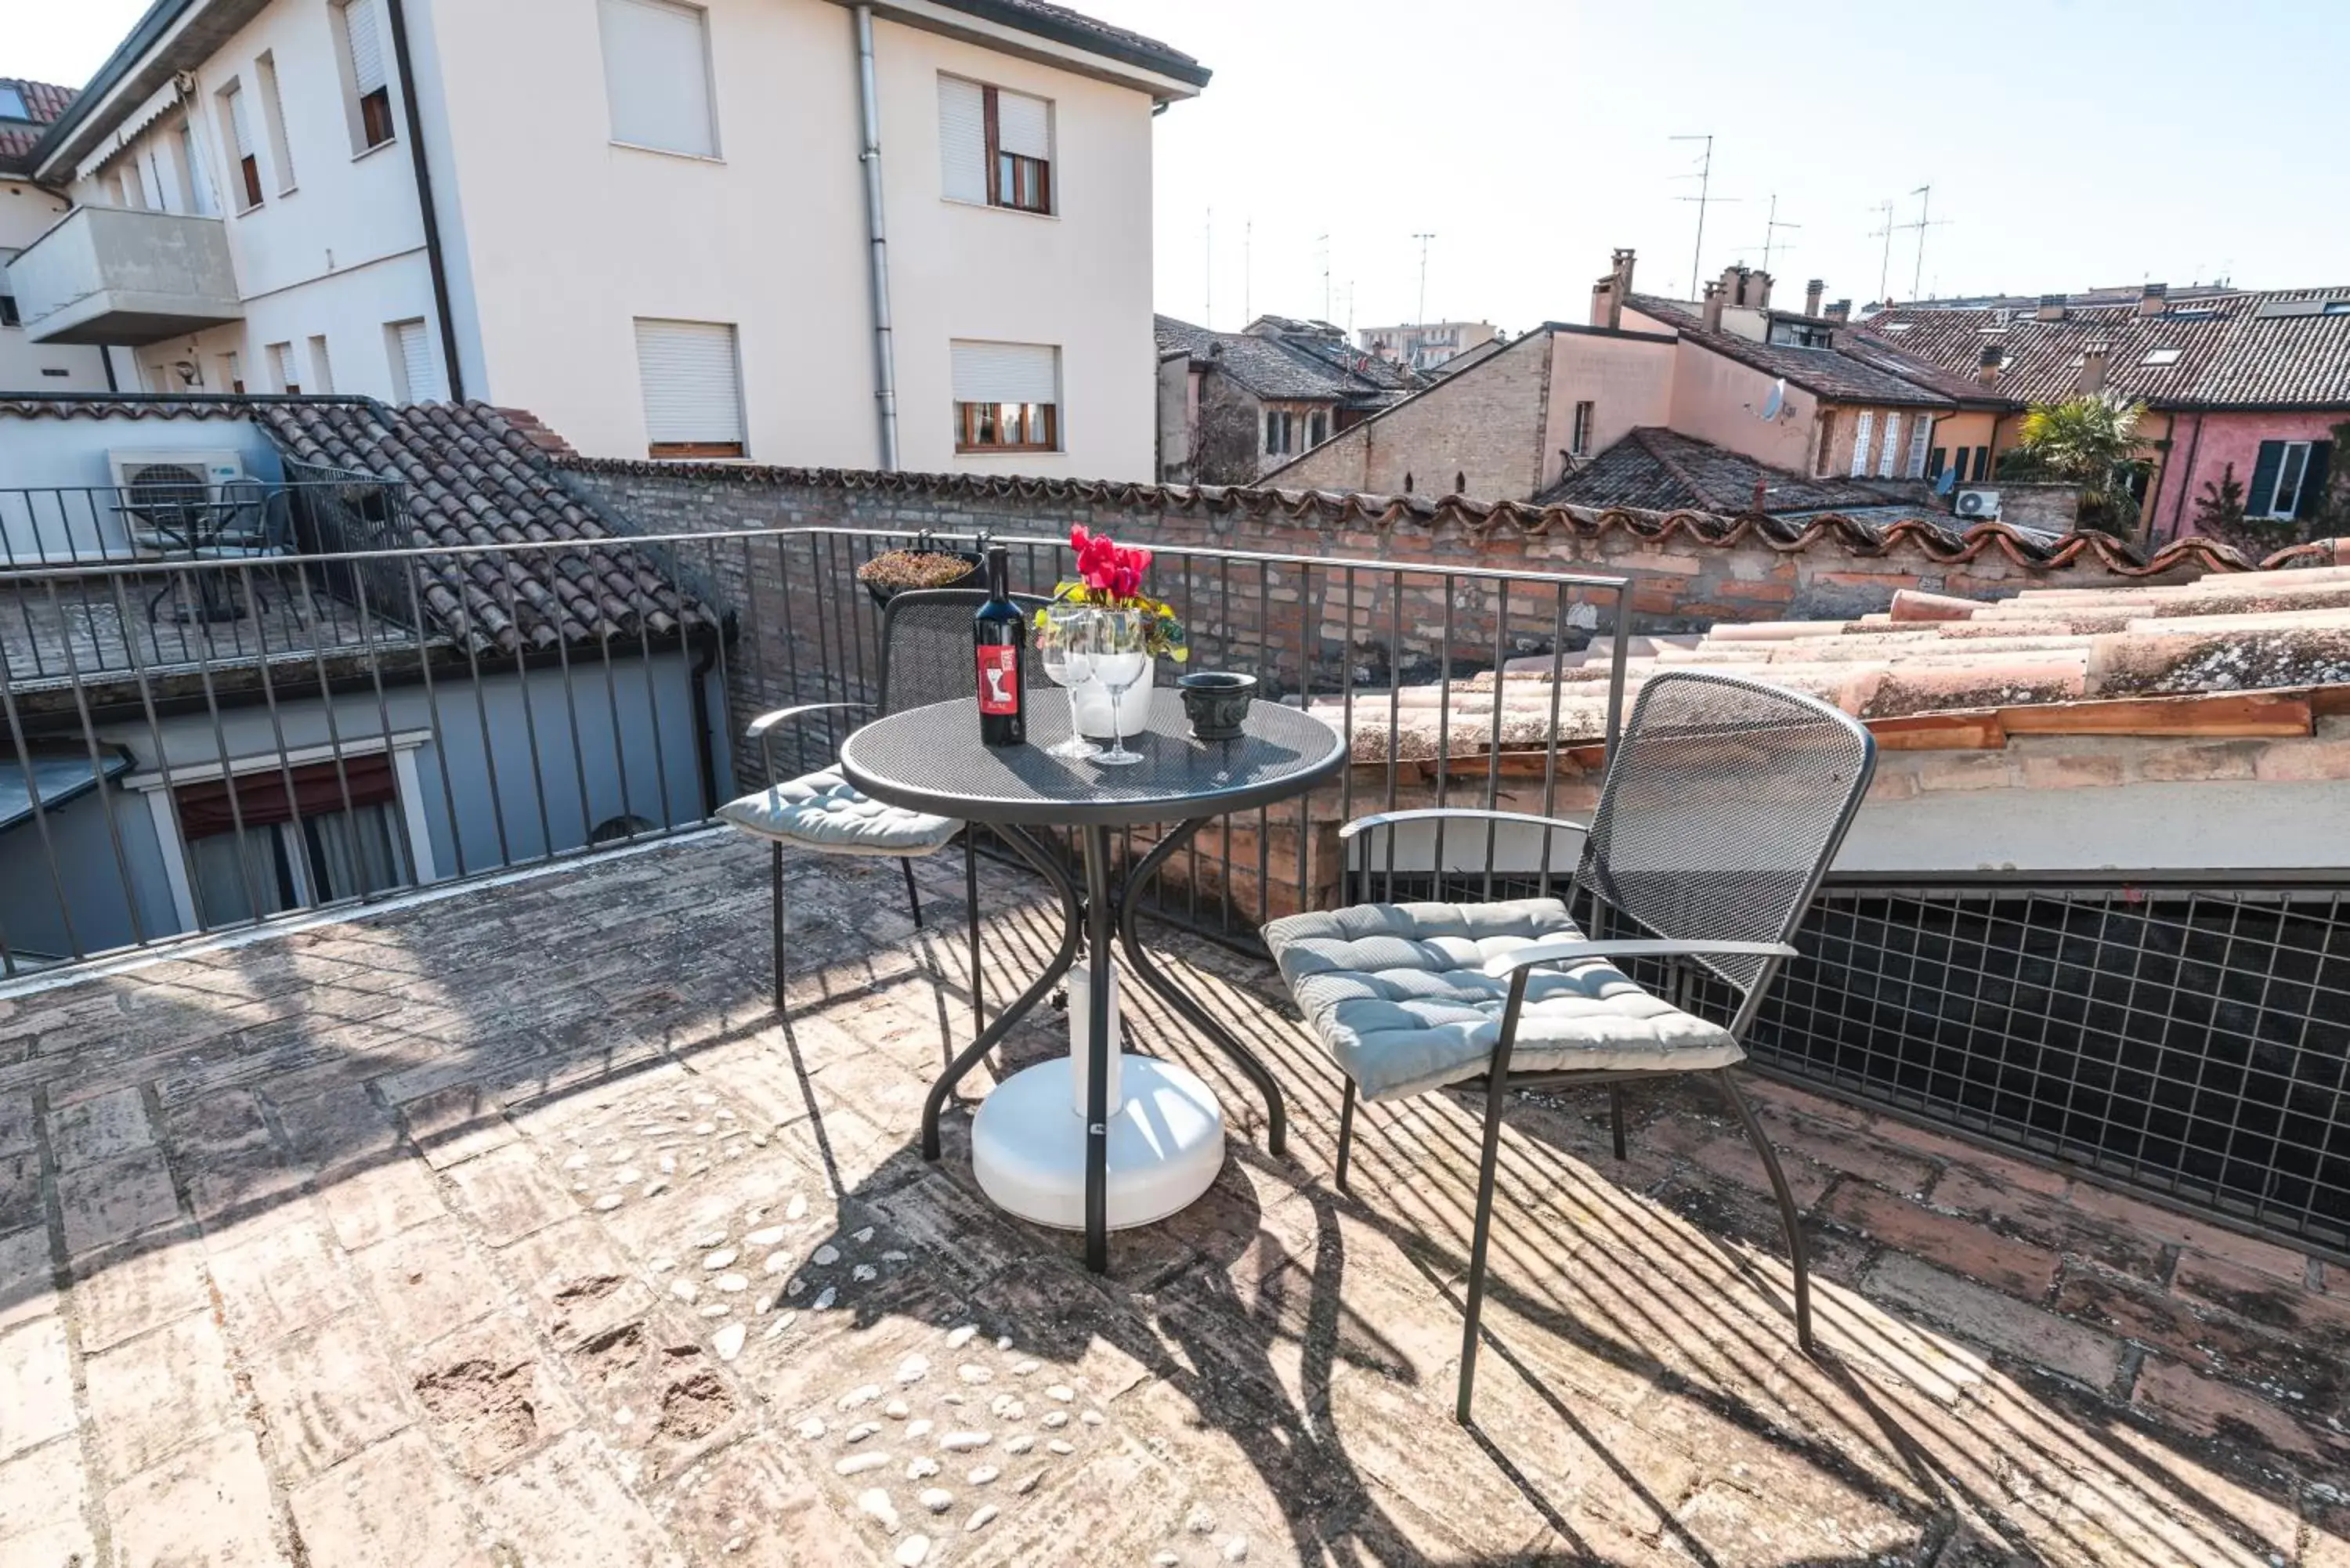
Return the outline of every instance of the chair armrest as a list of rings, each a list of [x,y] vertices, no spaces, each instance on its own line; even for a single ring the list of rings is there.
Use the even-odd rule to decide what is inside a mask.
[[[854,710],[870,711],[872,704],[862,702],[832,702],[798,705],[764,713],[754,719],[746,728],[744,739],[762,742],[774,729],[813,714],[829,711]]]
[[[1689,941],[1645,939],[1598,940],[1563,939],[1536,942],[1488,961],[1482,971],[1489,977],[1499,978],[1537,963],[1616,957],[1663,957],[1705,954],[1736,954],[1784,958],[1800,957],[1799,950],[1786,943],[1749,941]]]
[[[1515,812],[1461,807],[1440,807],[1413,809],[1382,813],[1355,819],[1342,826],[1338,835],[1343,841],[1370,829],[1414,821],[1445,818],[1460,818],[1512,823],[1587,833],[1587,824]]]

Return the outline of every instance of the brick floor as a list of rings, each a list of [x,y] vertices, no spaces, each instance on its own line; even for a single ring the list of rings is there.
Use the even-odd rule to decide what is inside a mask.
[[[1128,1038],[1208,1075],[1232,1115],[1231,1157],[1210,1197],[1169,1222],[1114,1238],[1109,1276],[1085,1273],[1073,1239],[1005,1219],[975,1191],[958,1111],[940,1166],[920,1160],[914,1131],[944,1026],[966,1020],[956,865],[923,870],[940,930],[912,931],[892,866],[795,865],[791,1022],[767,1007],[764,857],[725,837],[704,837],[0,1000],[0,1563],[650,1564],[1367,1563],[2164,1563],[2336,1568],[2350,1562],[2344,1271],[1974,1145],[1760,1079],[1751,1088],[1810,1211],[1823,1355],[1797,1352],[1774,1213],[1733,1123],[1695,1091],[1634,1097],[1630,1159],[1609,1158],[1603,1098],[1531,1097],[1511,1111],[1474,1430],[1450,1420],[1477,1126],[1467,1106],[1437,1096],[1363,1112],[1351,1198],[1330,1185],[1337,1086],[1261,963],[1186,939],[1167,943],[1207,1004],[1251,1038],[1291,1094],[1292,1152],[1273,1159],[1247,1085],[1132,990]],[[984,893],[996,986],[1045,962],[1054,937],[1035,887],[993,868]],[[1015,1064],[1055,1050],[1061,1020],[1046,1013],[1009,1046]]]

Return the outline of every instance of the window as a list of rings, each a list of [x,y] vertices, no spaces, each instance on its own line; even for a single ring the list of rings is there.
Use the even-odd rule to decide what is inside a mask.
[[[1903,472],[1904,476],[1910,479],[1924,478],[1929,440],[1933,422],[1930,417],[1922,415],[1916,418]]]
[[[12,249],[0,249],[0,327],[21,327],[21,316],[8,275],[8,263],[19,253]]]
[[[280,195],[287,194],[296,188],[296,178],[287,139],[274,57],[271,54],[265,53],[256,59],[256,75],[262,107]]]
[[[956,447],[959,452],[1020,451],[1059,451],[1058,402],[1059,350],[1052,346],[956,340],[951,345]]]
[[[1895,475],[1904,417],[1897,412],[1888,412],[1886,417],[1877,465],[1877,477],[1890,478]]]
[[[1933,447],[1929,452],[1925,477],[1930,481],[1939,481],[1948,465],[1948,452],[1944,447]]]
[[[380,753],[287,768],[273,766],[224,780],[183,784],[172,792],[172,803],[188,851],[200,919],[213,924],[359,897],[402,885],[409,880],[400,853],[406,832],[398,816],[394,766],[388,755]]]
[[[1836,431],[1835,411],[1831,409],[1821,409],[1817,416],[1818,441],[1814,466],[1814,474],[1825,476],[1831,472]]]
[[[119,204],[128,210],[143,210],[149,206],[143,180],[135,161],[126,161],[118,173],[116,182]]]
[[[634,326],[650,456],[683,458],[743,457],[745,448],[736,331],[733,325],[639,318]]]
[[[1990,472],[1991,448],[1988,445],[1979,445],[1974,448],[1970,478],[1972,483],[1980,483]]]
[[[391,140],[394,135],[386,54],[387,41],[380,0],[347,0],[335,10],[341,34],[348,112],[355,152],[364,152]]]
[[[1306,444],[1309,448],[1323,443],[1328,437],[1328,415],[1322,411],[1315,411],[1308,418]]]
[[[0,118],[28,121],[31,118],[20,89],[12,85],[0,84]]]
[[[224,136],[231,151],[232,186],[238,193],[241,213],[252,210],[264,202],[263,186],[243,91],[238,84],[233,81],[220,95],[222,119]]]
[[[385,331],[396,402],[404,404],[432,400],[443,396],[432,357],[431,338],[424,319],[415,318],[385,325]]]
[[[187,211],[195,215],[210,215],[213,210],[206,180],[197,155],[192,123],[183,119],[178,125],[174,140],[176,169]]]
[[[308,338],[311,370],[310,384],[317,394],[325,395],[332,393],[334,387],[327,337],[321,334]]]
[[[2247,515],[2258,518],[2287,519],[2308,515],[2323,500],[2330,469],[2331,441],[2271,441],[2260,444],[2245,504]]]
[[[1849,477],[1865,477],[1867,472],[1874,422],[1874,410],[1863,410],[1856,416],[1855,429],[1856,433],[1849,470]]]
[[[1293,451],[1293,426],[1294,415],[1287,411],[1268,410],[1265,416],[1265,441],[1264,451],[1267,455],[1285,455]]]
[[[1578,459],[1591,454],[1596,414],[1596,402],[1586,400],[1576,402],[1574,407],[1569,453]]]
[[[942,76],[939,79],[943,195],[950,200],[1042,213],[1053,213],[1050,101],[1029,95]]]
[[[298,395],[301,391],[298,370],[290,341],[267,345],[266,352],[276,390],[288,395]]]
[[[705,11],[697,7],[661,0],[600,0],[599,16],[612,140],[628,146],[707,158],[718,156]]]
[[[2150,349],[2140,361],[2141,366],[2164,366],[2177,363],[2181,357],[2182,349],[2166,347]]]

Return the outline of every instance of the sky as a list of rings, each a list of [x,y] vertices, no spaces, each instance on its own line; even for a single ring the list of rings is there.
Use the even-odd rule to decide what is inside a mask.
[[[1712,135],[1712,171],[1697,276],[1738,261],[1761,266],[1773,196],[1782,227],[1771,232],[1774,300],[1799,306],[1805,278],[1825,278],[1828,298],[2048,292],[2155,280],[2276,287],[2350,282],[2350,210],[2330,196],[2350,134],[2350,102],[2314,64],[2350,57],[2350,5],[2336,0],[2241,0],[2224,8],[2160,0],[1972,0],[1916,7],[1819,0],[1794,8],[1686,0],[1073,0],[1078,8],[1167,42],[1209,65],[1215,79],[1156,120],[1156,298],[1162,312],[1230,329],[1263,312],[1388,326],[1420,314],[1422,233],[1428,318],[1485,319],[1517,332],[1545,319],[1581,320],[1613,246],[1637,249],[1636,289],[1688,296],[1698,234],[1700,142],[1674,137]],[[0,0],[0,72],[78,85],[129,29],[146,0]]]

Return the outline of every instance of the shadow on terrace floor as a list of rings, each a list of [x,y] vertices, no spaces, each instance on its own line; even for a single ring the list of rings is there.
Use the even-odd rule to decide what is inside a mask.
[[[1107,1278],[1084,1273],[1074,1241],[1000,1216],[971,1183],[959,1115],[941,1166],[921,1163],[912,1136],[944,1029],[965,1026],[958,866],[925,868],[931,932],[911,930],[892,868],[796,861],[791,1023],[766,1007],[764,857],[710,836],[0,1002],[0,1534],[37,1562],[149,1560],[168,1545],[297,1563],[892,1563],[1492,1562],[2332,1563],[2346,1550],[2341,1372],[2350,1311],[2299,1258],[1788,1090],[1760,1088],[1816,1233],[1825,1358],[1795,1354],[1777,1236],[1751,1158],[1701,1098],[1668,1094],[1642,1107],[1628,1164],[1608,1159],[1598,1104],[1523,1103],[1511,1116],[1476,1430],[1450,1421],[1476,1127],[1463,1106],[1436,1097],[1365,1114],[1353,1199],[1329,1187],[1336,1085],[1261,964],[1192,940],[1171,943],[1199,994],[1270,1062],[1292,1096],[1292,1155],[1271,1159],[1249,1089],[1134,989],[1129,1037],[1207,1073],[1233,1120],[1232,1156],[1211,1197],[1169,1223],[1116,1238]],[[995,998],[1045,962],[1055,937],[1037,887],[992,867],[984,888]],[[1062,1047],[1062,1019],[1045,1011],[1011,1045],[1015,1065]]]

